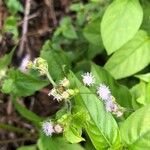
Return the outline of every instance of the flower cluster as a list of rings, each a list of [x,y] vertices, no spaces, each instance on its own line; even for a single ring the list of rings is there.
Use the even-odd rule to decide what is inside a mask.
[[[47,121],[43,122],[42,126],[42,130],[45,135],[48,136],[52,136],[52,134],[55,134],[53,133],[58,134],[59,134],[63,132],[63,127],[59,124],[54,124],[54,123],[50,121]]]
[[[60,83],[51,90],[48,95],[51,96],[53,96],[54,100],[60,101],[70,99],[70,98],[78,93],[78,90],[76,89],[70,89],[69,87],[70,83],[68,79],[66,78],[64,78],[64,79],[60,81]]]
[[[39,57],[37,58],[33,61],[34,62],[30,61],[28,62],[27,67],[28,68],[30,69],[31,68],[39,71],[41,75],[46,75],[48,71],[48,66],[47,61],[43,59],[40,57]]]
[[[114,114],[118,117],[122,116],[123,114],[123,110],[121,106],[118,105],[120,104],[117,104],[115,99],[112,94],[109,88],[109,87],[104,84],[99,84],[99,86],[97,88],[97,94],[101,100],[103,100],[105,104],[106,111],[109,112],[113,113]],[[83,75],[82,74],[83,80],[84,85],[88,86],[92,86],[95,82],[95,77],[92,75],[93,74],[88,72],[86,73]]]

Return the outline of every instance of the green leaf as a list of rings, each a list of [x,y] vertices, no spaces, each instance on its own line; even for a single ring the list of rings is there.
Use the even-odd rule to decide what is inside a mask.
[[[86,39],[92,44],[99,46],[101,48],[103,48],[103,45],[100,32],[99,27],[99,23],[101,19],[100,17],[88,23],[84,29],[84,32],[83,33]]]
[[[96,55],[101,54],[102,54],[103,51],[104,53],[104,49],[99,49],[101,48],[97,45],[91,44],[89,44],[88,50],[87,55],[88,53],[88,57],[91,61]]]
[[[1,59],[0,57],[0,70],[5,68],[11,63],[12,57],[14,53],[14,48],[9,54],[5,54]]]
[[[11,79],[6,79],[8,80],[4,80],[2,87],[2,90],[0,90],[4,93],[11,93],[13,84],[13,80]]]
[[[140,106],[145,106],[149,104],[150,104],[150,91],[149,93],[150,89],[150,82],[148,83],[146,83],[142,81],[139,81],[141,82],[132,87],[131,91],[133,96],[133,98],[132,102],[135,109],[142,107]]]
[[[81,131],[76,129],[75,127],[71,126],[67,127],[69,128],[65,128],[64,135],[67,141],[71,143],[78,143],[82,141],[85,141],[84,138],[81,137],[81,133],[83,133]]]
[[[65,74],[64,73],[66,68],[68,69],[70,66],[70,62],[68,58],[62,50],[54,50],[51,45],[51,41],[47,41],[44,45],[41,52],[40,57],[41,57],[46,60],[48,64],[48,68],[50,73],[54,80],[59,80],[63,78]]]
[[[87,111],[85,111],[82,107],[78,106],[74,106],[72,110],[72,114],[70,114],[66,120],[66,121],[63,122],[64,125],[65,123],[64,132],[63,134],[66,140],[71,143],[78,143],[82,141],[86,141],[84,140],[86,139],[82,138],[82,128],[85,127],[86,123],[89,119],[89,116],[87,115]]]
[[[19,71],[20,70],[15,70],[11,69],[10,71],[9,69],[8,79],[4,80],[4,82],[2,88],[2,92],[6,93],[10,93],[18,97],[24,96],[22,97],[28,96],[34,94],[34,92],[39,90],[41,89],[48,84],[48,81],[47,80],[43,80],[39,78],[35,77],[37,76],[32,76],[28,74],[25,74]]]
[[[40,117],[26,108],[17,102],[16,99],[13,99],[13,102],[16,109],[21,115],[21,116],[34,123],[34,124],[39,126],[39,123],[43,121],[43,118]]]
[[[91,141],[89,137],[86,135],[86,139],[85,148],[87,150],[96,150]]]
[[[37,149],[36,145],[31,145],[33,146],[22,146],[16,149],[19,150],[37,150]]]
[[[18,11],[23,12],[23,8],[21,4],[18,0],[6,0],[6,2],[5,2],[7,6],[10,13],[16,14]]]
[[[38,141],[38,145],[37,143],[39,150],[85,150],[78,144],[71,144],[66,142],[66,140],[61,137],[51,137],[41,136],[41,137]]]
[[[106,49],[108,54],[110,54],[122,47],[122,46],[130,40],[131,40],[138,30],[142,22],[143,14],[143,13],[142,9],[138,0],[116,0],[112,2],[112,3],[107,9],[103,17],[101,24],[101,31],[102,35],[103,43]]]
[[[92,68],[91,70],[96,79],[97,84],[99,83],[103,83],[107,85],[107,87],[108,85],[110,89],[112,93],[112,94],[115,98],[118,103],[122,106],[125,107],[132,108],[132,98],[130,93],[127,87],[124,86],[117,83],[113,78],[106,70],[101,67],[94,64],[92,64]]]
[[[142,29],[146,30],[149,34],[150,36],[150,27],[149,29],[150,25],[150,8],[149,10],[150,6],[150,1],[148,0],[141,0],[141,2],[143,10],[144,15],[143,18],[143,22],[141,26]]]
[[[140,79],[141,80],[145,82],[150,82],[150,73],[145,73],[147,74],[141,74],[135,75],[135,77]]]
[[[141,70],[149,64],[150,60],[150,39],[144,31],[139,31],[131,41],[130,41],[117,51],[113,54],[105,65],[106,70],[107,70],[112,74],[114,78],[119,79],[130,76],[136,73]],[[142,55],[142,59],[141,57]]]
[[[83,86],[76,77],[75,75],[71,74],[71,77],[72,79],[75,83],[79,90],[79,93],[75,100],[75,103],[78,105],[82,105],[88,112],[91,119],[88,123],[86,130],[92,142],[96,149],[101,150],[105,150],[108,148],[118,148],[120,145],[120,139],[118,127],[116,122],[110,113],[106,112],[102,101],[101,101],[93,94],[91,92],[88,88],[84,87]],[[89,93],[91,94],[88,94]]]
[[[10,16],[5,20],[4,25],[4,32],[8,32],[12,33],[15,40],[17,40],[18,35],[19,33],[18,34],[17,21],[17,17],[11,16]]]
[[[65,38],[72,39],[77,39],[77,35],[75,29],[72,24],[71,19],[68,17],[66,17],[62,19],[60,23],[60,27],[58,27],[54,34],[54,36],[57,36],[62,34]]]
[[[148,105],[136,111],[125,120],[121,126],[121,135],[123,142],[128,149],[131,150],[149,150],[150,148],[150,116],[149,118],[150,110],[150,105]]]

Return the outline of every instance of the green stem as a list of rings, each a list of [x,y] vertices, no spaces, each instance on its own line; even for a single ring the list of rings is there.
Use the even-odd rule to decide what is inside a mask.
[[[27,137],[23,138],[15,139],[6,140],[2,140],[1,139],[0,144],[5,144],[17,142],[28,141],[28,140],[33,141],[35,141],[39,138],[37,137]]]
[[[27,130],[16,127],[15,127],[11,125],[0,123],[0,128],[10,131],[18,133],[27,133],[28,131]]]
[[[56,86],[56,84],[49,73],[47,73],[47,76],[49,80],[52,84],[54,86]]]

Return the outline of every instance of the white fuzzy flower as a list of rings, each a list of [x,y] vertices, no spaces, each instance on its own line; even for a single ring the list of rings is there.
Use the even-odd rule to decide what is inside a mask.
[[[61,101],[63,100],[63,98],[61,94],[60,95],[54,87],[49,93],[48,96],[53,96],[54,98],[54,100]]]
[[[97,93],[98,95],[101,99],[106,101],[111,99],[111,92],[109,88],[110,87],[108,87],[104,84],[100,84],[97,89]]]
[[[50,122],[47,121],[42,124],[42,129],[45,135],[48,136],[53,136],[51,135],[55,132],[53,128],[53,124]]]
[[[93,85],[95,82],[95,77],[92,75],[93,74],[88,72],[86,73],[83,75],[82,74],[83,80],[84,85],[89,86]]]
[[[22,61],[19,67],[19,68],[22,72],[26,72],[27,70],[27,65],[30,60],[30,55],[28,54],[26,55],[25,56]]]

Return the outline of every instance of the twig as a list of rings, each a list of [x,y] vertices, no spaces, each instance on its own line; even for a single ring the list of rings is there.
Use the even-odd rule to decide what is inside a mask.
[[[28,19],[28,21],[39,16],[41,14],[38,12],[35,13],[28,16],[27,20],[25,20],[22,21],[17,24],[19,26],[23,24],[25,22],[23,21],[27,21]]]
[[[28,31],[28,16],[30,12],[31,0],[26,0],[25,11],[24,19],[22,29],[22,36],[19,48],[18,55],[19,57],[22,56],[25,44],[27,40],[27,36],[26,35]]]
[[[50,15],[53,21],[53,25],[56,26],[57,24],[56,13],[55,15],[54,7],[53,0],[44,0],[46,5],[48,6],[50,11]]]

